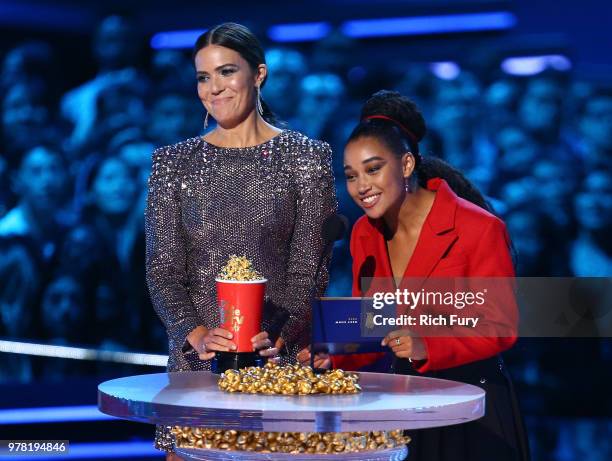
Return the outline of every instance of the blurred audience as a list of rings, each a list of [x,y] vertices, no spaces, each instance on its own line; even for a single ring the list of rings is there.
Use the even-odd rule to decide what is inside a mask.
[[[578,192],[574,198],[574,210],[578,226],[577,237],[570,248],[570,262],[572,273],[577,276],[589,277],[609,277],[612,272],[612,240],[609,233],[612,228],[612,170],[594,170],[586,176]]]
[[[57,249],[58,243],[65,229],[63,224],[60,220],[60,214],[67,192],[67,174],[64,159],[58,151],[44,146],[39,146],[32,149],[25,154],[13,177],[13,186],[17,201],[17,205],[6,213],[0,220],[0,237],[13,236],[20,236],[32,240],[37,249],[38,255],[47,262],[53,257]]]
[[[26,151],[40,144],[58,144],[61,140],[61,132],[59,126],[55,123],[51,114],[52,110],[52,102],[48,100],[45,87],[40,79],[28,81],[24,80],[18,80],[13,84],[7,87],[2,96],[1,103],[1,115],[0,136],[3,156],[11,167],[16,167]]]
[[[321,139],[329,139],[332,135],[332,131],[337,123],[336,116],[342,102],[345,89],[344,84],[340,77],[332,73],[316,73],[307,75],[302,79],[299,88],[299,95],[296,115],[290,122],[291,126],[312,138]]]
[[[282,120],[286,121],[295,117],[295,112],[300,101],[299,94],[295,88],[296,82],[300,81],[303,76],[307,74],[307,64],[306,59],[303,54],[296,50],[277,48],[272,48],[267,51],[265,56],[268,69],[268,75],[263,92],[263,96],[270,107],[273,107],[276,115]]]
[[[111,156],[103,159],[92,171],[88,203],[83,213],[81,222],[94,236],[89,240],[95,240],[104,257],[98,261],[97,278],[95,288],[94,313],[97,326],[98,342],[120,348],[137,347],[139,344],[132,344],[140,310],[134,309],[143,298],[144,276],[142,265],[144,258],[144,239],[142,210],[135,207],[138,198],[136,174],[123,159]]]
[[[439,155],[454,166],[465,172],[476,185],[483,191],[488,191],[494,178],[494,151],[488,144],[481,122],[483,109],[478,97],[481,91],[481,85],[473,74],[465,71],[460,73],[454,79],[438,79],[434,86],[433,113],[431,124],[441,139],[441,151]]]
[[[582,109],[579,114],[578,126],[578,130],[580,137],[577,147],[583,159],[587,171],[598,167],[607,169],[608,170],[612,169],[612,89],[598,89],[582,101]]]
[[[566,138],[569,133],[563,130],[564,95],[567,89],[564,80],[566,76],[560,73],[550,73],[546,72],[527,81],[525,90],[518,103],[518,117],[521,124],[532,136],[536,142],[541,156],[564,161],[570,161],[575,154],[571,142]]]
[[[0,238],[0,335],[8,339],[21,340],[28,338],[36,338],[40,336],[37,326],[39,313],[37,304],[41,282],[40,273],[35,252],[31,248],[28,241],[20,237]],[[12,354],[5,354],[1,357],[0,366],[0,382],[13,382],[26,383],[33,380],[33,371],[32,362],[29,356]]]
[[[102,20],[93,34],[91,53],[98,68],[90,79],[64,93],[56,58],[58,51],[43,41],[27,41],[8,50],[0,59],[0,336],[14,340],[41,341],[56,344],[83,344],[107,349],[167,352],[165,333],[150,304],[144,278],[143,210],[153,149],[203,134],[204,112],[196,95],[194,68],[188,51],[163,49],[144,54],[140,46],[146,42],[128,18],[114,15]],[[532,76],[510,76],[491,66],[440,71],[440,66],[401,60],[382,72],[358,59],[354,41],[335,31],[311,48],[271,47],[266,54],[269,73],[262,95],[284,125],[330,143],[334,149],[333,163],[341,212],[353,222],[362,214],[345,192],[342,160],[342,146],[359,117],[358,108],[369,95],[383,86],[400,90],[417,102],[431,124],[420,148],[424,154],[442,157],[466,173],[483,191],[505,221],[514,245],[517,275],[612,277],[612,87],[574,77],[569,72],[545,71]],[[612,355],[610,341],[586,345],[522,340],[507,356],[529,413],[550,412],[550,421],[528,419],[529,428],[538,432],[531,445],[535,461],[609,457],[609,443],[595,454],[590,444],[605,439],[605,427],[588,420],[576,422],[555,420],[550,408],[564,408],[558,397],[579,384],[555,357],[560,349],[576,356],[598,353],[610,369]],[[64,360],[34,361],[25,355],[0,354],[0,381],[29,382],[38,375],[52,380],[80,373],[105,373],[104,367],[79,364]],[[346,241],[336,244],[328,294],[341,297],[351,294],[350,256]]]
[[[174,92],[162,94],[156,97],[151,107],[148,118],[149,122],[145,129],[147,135],[157,147],[176,143],[196,135],[203,129],[204,119],[204,113],[202,108],[194,93],[193,95],[189,95]]]
[[[86,318],[88,314],[84,287],[76,273],[57,271],[50,279],[42,295],[41,306],[41,324],[42,334],[49,343],[61,345],[78,344],[87,342],[86,333],[86,327],[93,319]]]
[[[98,72],[95,77],[70,91],[64,95],[61,101],[61,113],[72,125],[71,135],[67,138],[66,146],[69,152],[80,153],[83,146],[98,127],[96,123],[99,119],[97,111],[100,99],[106,89],[116,85],[124,85],[132,83],[134,87],[143,89],[148,86],[148,78],[138,67],[141,40],[132,23],[125,17],[114,15],[106,18],[100,23],[94,34],[92,47],[94,57],[98,66]]]

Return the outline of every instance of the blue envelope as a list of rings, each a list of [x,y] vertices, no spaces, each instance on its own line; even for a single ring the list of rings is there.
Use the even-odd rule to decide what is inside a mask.
[[[370,329],[367,323],[367,313],[372,311],[372,298],[324,297],[313,300],[312,307],[312,343],[314,352],[328,352],[332,354],[340,354],[388,351],[388,348],[381,346],[381,341],[385,333],[380,336],[371,333],[364,336],[364,329]]]

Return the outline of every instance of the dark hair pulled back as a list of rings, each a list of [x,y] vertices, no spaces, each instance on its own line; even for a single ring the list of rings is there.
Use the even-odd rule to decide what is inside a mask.
[[[194,46],[192,54],[193,61],[197,53],[202,49],[210,45],[216,45],[228,48],[240,54],[242,58],[246,60],[255,73],[260,64],[266,64],[264,50],[256,36],[246,27],[240,24],[228,22],[214,26],[198,37]],[[262,118],[267,122],[275,126],[278,122],[276,117],[262,97],[261,101],[263,112]],[[261,88],[263,88],[267,77],[262,81]]]
[[[374,138],[386,145],[389,150],[399,157],[409,151],[414,155],[415,163],[416,180],[421,187],[426,187],[428,180],[435,178],[444,179],[452,190],[459,196],[492,213],[492,208],[477,188],[458,170],[439,158],[421,155],[418,144],[423,138],[427,131],[425,120],[419,109],[413,101],[397,92],[386,90],[380,90],[368,99],[361,112],[361,120],[349,137],[348,142],[364,137]],[[388,118],[367,118],[373,116],[382,116]]]

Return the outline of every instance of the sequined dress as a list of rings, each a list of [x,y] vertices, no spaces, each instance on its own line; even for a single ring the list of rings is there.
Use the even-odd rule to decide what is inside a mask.
[[[331,148],[325,143],[310,139],[295,131],[285,130],[267,142],[253,147],[229,148],[215,146],[198,137],[154,151],[145,216],[147,281],[153,306],[166,328],[169,341],[168,371],[210,370],[210,361],[199,361],[196,354],[184,354],[182,350],[189,332],[200,324],[210,329],[220,325],[219,312],[216,303],[215,278],[231,254],[246,255],[268,281],[262,327],[266,331],[273,330],[285,340],[288,350],[283,362],[293,362],[297,353],[308,340],[310,320],[309,298],[320,255],[324,246],[320,236],[322,222],[337,209],[331,162]],[[156,445],[159,449],[172,450],[167,428],[157,428]],[[315,295],[324,293],[328,278],[327,256],[323,262]]]

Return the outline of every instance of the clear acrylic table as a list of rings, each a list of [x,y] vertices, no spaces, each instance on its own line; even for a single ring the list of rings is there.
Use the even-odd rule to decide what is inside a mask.
[[[319,394],[302,396],[265,395],[226,393],[217,388],[219,376],[208,372],[181,372],[140,375],[106,381],[98,386],[98,406],[103,413],[129,420],[155,424],[270,432],[333,432],[378,431],[405,429],[420,429],[465,423],[483,417],[485,405],[485,391],[476,386],[452,381],[431,378],[377,373],[359,373],[362,393],[350,395],[335,395]],[[399,461],[407,456],[407,448],[403,446],[391,449],[354,453],[322,454],[294,454],[177,448],[177,453],[186,460],[242,460],[246,461],[273,460],[344,460]]]

